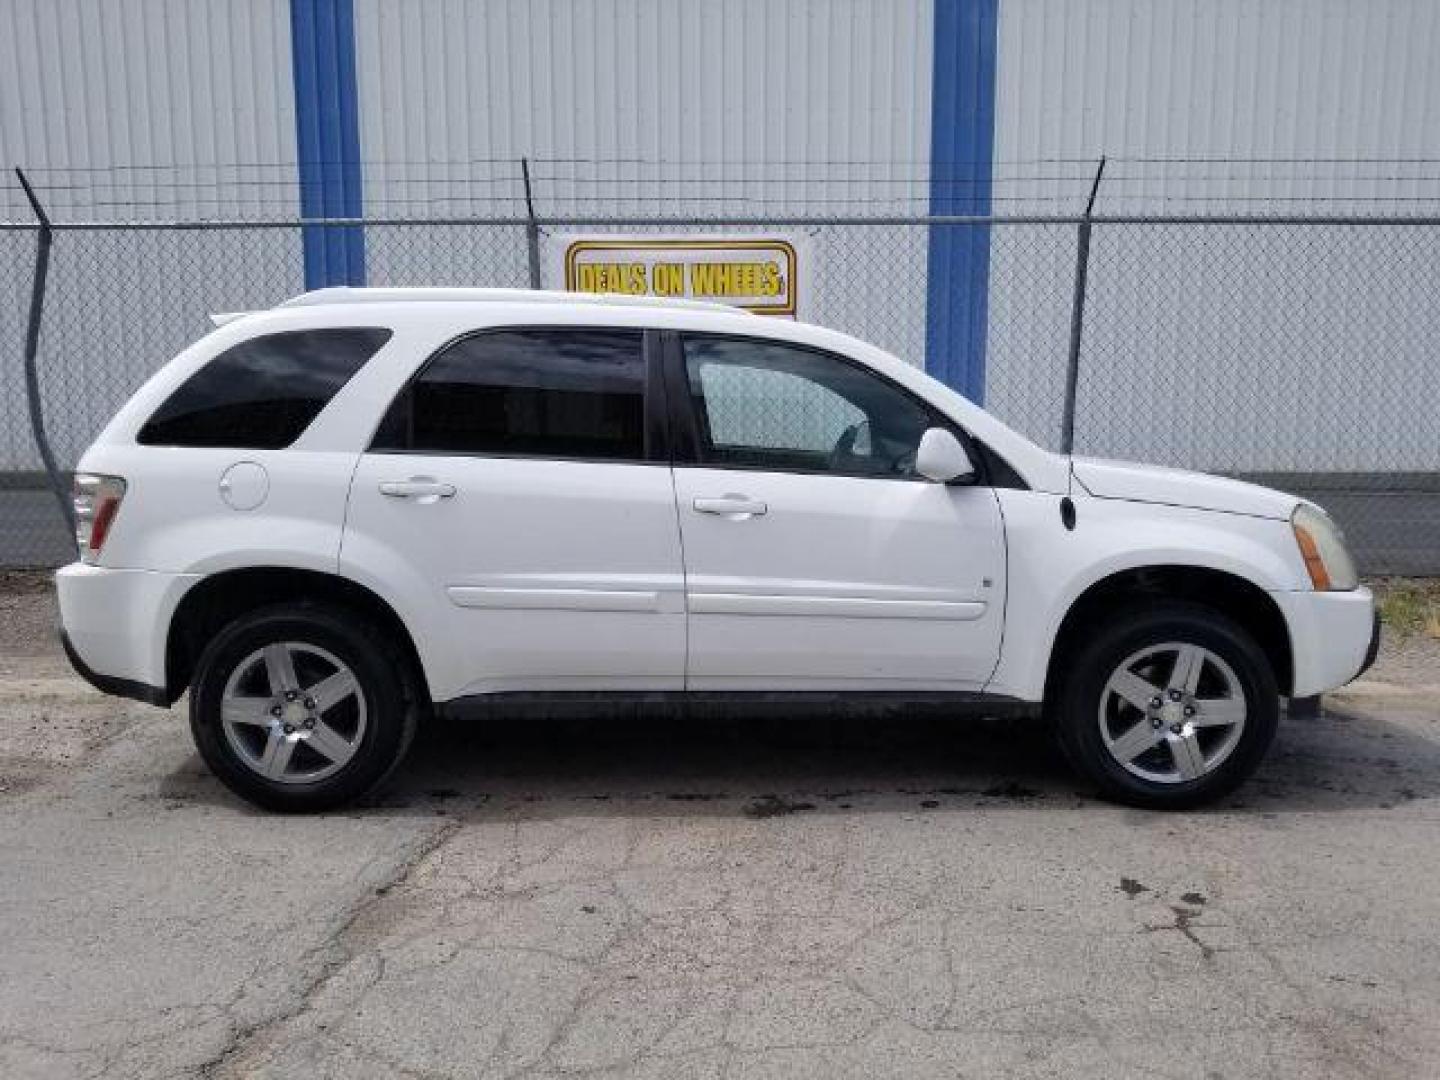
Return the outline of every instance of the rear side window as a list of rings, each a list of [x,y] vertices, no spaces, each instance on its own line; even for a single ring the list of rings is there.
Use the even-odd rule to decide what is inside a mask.
[[[279,333],[251,339],[221,353],[180,385],[141,428],[137,440],[144,445],[277,449],[291,445],[352,376],[387,342],[392,332],[378,328],[341,328]]]
[[[586,329],[536,329],[480,333],[453,343],[437,353],[391,407],[374,440],[373,449],[456,454],[482,454],[639,461],[645,458],[643,333],[638,330]]]

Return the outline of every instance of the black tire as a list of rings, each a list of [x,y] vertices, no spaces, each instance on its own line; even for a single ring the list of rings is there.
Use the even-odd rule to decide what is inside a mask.
[[[1186,810],[1208,803],[1231,792],[1253,773],[1273,740],[1279,720],[1279,696],[1273,670],[1263,650],[1243,628],[1219,612],[1197,604],[1167,601],[1148,606],[1124,609],[1105,624],[1091,627],[1084,642],[1069,656],[1052,705],[1065,755],[1079,772],[1096,783],[1105,797],[1129,805],[1158,810]],[[1213,769],[1196,779],[1162,782],[1135,775],[1120,764],[1107,748],[1101,729],[1102,696],[1111,676],[1123,662],[1141,650],[1164,643],[1199,645],[1227,663],[1245,694],[1245,720],[1237,743]]]
[[[344,806],[377,788],[401,762],[413,738],[422,706],[411,680],[395,659],[395,646],[376,627],[352,611],[316,602],[265,607],[241,616],[223,628],[209,643],[196,666],[190,689],[190,724],[195,743],[204,761],[227,787],[249,802],[266,809],[285,812],[315,812]],[[221,707],[226,684],[239,666],[258,649],[280,642],[317,646],[343,662],[354,676],[365,708],[365,726],[354,739],[353,755],[335,773],[313,781],[280,781],[263,776],[245,761],[225,733]]]

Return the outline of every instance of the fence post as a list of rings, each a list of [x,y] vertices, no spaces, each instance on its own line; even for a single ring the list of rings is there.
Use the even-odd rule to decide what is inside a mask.
[[[521,163],[527,216],[526,233],[530,288],[538,290],[541,286],[540,270],[539,229],[534,208],[532,186],[528,158],[522,158]]]
[[[1067,455],[1073,454],[1076,403],[1081,345],[1088,276],[1088,265],[1093,209],[1105,167],[1106,159],[1103,155],[1099,161],[1082,219],[1078,226],[1076,264],[1064,402],[1060,452]]]
[[[35,264],[24,354],[24,374],[28,408],[32,433],[60,510],[72,537],[75,529],[74,508],[63,477],[54,457],[45,428],[37,367],[38,346],[53,235],[51,222],[23,171],[17,166],[14,171],[39,223]]]

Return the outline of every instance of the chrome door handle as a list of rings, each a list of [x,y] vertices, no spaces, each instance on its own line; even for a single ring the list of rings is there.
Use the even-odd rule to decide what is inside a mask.
[[[720,497],[700,497],[693,500],[693,508],[696,512],[731,517],[738,520],[747,519],[751,517],[765,515],[769,509],[764,501],[749,498],[744,496],[728,494]]]
[[[457,493],[454,485],[422,477],[415,477],[401,481],[383,481],[379,483],[379,491],[384,495],[397,498],[413,498],[427,502],[442,498],[451,498]]]

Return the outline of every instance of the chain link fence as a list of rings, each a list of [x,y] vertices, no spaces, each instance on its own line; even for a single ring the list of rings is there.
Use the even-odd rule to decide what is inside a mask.
[[[918,365],[925,363],[930,249],[939,230],[979,231],[989,249],[985,338],[986,408],[1044,447],[1062,449],[1076,305],[1084,312],[1077,359],[1074,451],[1238,475],[1313,497],[1341,519],[1368,574],[1440,574],[1440,303],[1440,218],[1196,218],[1082,217],[721,219],[701,215],[684,218],[396,219],[345,225],[290,222],[56,224],[35,369],[46,428],[58,469],[70,470],[99,429],[145,378],[209,328],[209,313],[268,307],[303,290],[304,229],[363,228],[368,285],[528,285],[533,281],[532,241],[545,231],[602,233],[805,232],[812,264],[810,319],[873,342]],[[37,249],[37,225],[0,225],[0,566],[51,566],[74,557],[68,533],[33,439],[25,389],[24,349]],[[1083,228],[1090,228],[1083,289],[1076,288]]]

